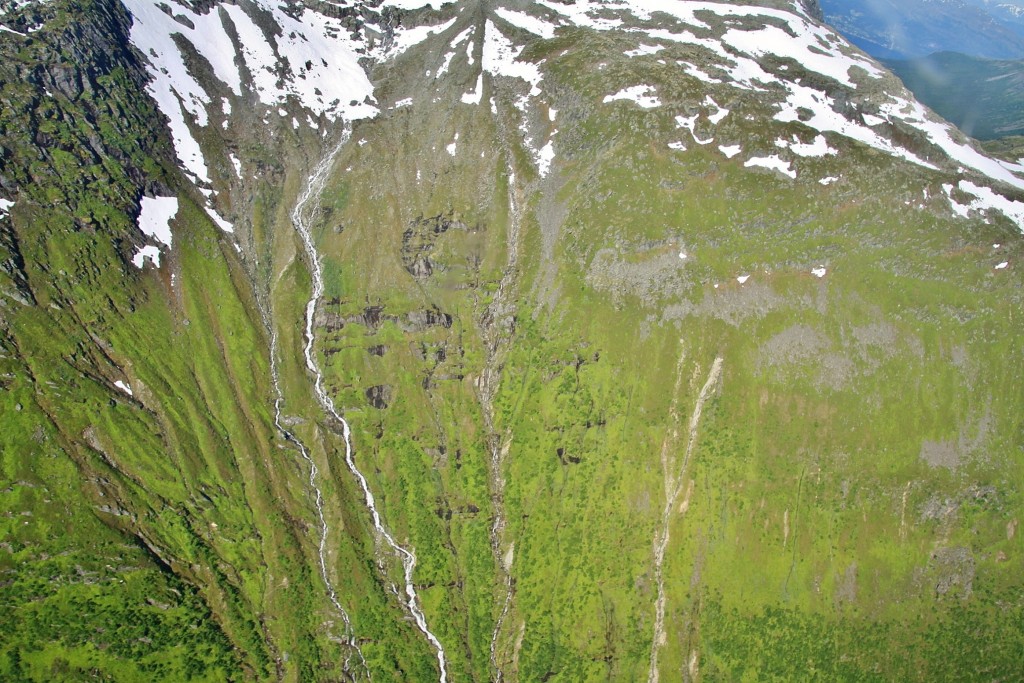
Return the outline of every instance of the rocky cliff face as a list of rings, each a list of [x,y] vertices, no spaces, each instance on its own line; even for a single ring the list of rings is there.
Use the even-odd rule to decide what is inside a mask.
[[[95,1],[14,6],[4,17],[0,133],[3,461],[5,639],[0,671],[12,678],[67,678],[92,671],[115,678],[497,680],[818,678],[1014,676],[1024,633],[1005,625],[1019,618],[1020,414],[1019,272],[1024,179],[1020,165],[991,159],[912,99],[893,77],[818,22],[817,3],[557,2],[164,3]]]

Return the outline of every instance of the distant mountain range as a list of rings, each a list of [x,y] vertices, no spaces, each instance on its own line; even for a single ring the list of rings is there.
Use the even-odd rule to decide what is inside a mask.
[[[1024,0],[1001,2],[982,0],[822,0],[821,5],[826,20],[857,46],[883,62],[899,76],[920,101],[979,140],[991,140],[1024,133],[1024,60]]]
[[[822,0],[821,5],[827,22],[834,26],[852,42],[873,56],[882,59],[908,59],[945,51],[992,59],[1024,59],[1024,2],[1017,0],[1002,2],[987,2],[983,0]]]

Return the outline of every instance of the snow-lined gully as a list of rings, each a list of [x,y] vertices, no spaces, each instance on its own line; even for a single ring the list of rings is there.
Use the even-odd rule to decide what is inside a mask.
[[[441,683],[447,683],[446,653],[440,641],[429,628],[421,608],[413,581],[416,558],[413,551],[400,545],[384,525],[373,495],[364,476],[354,461],[350,425],[338,411],[324,386],[323,375],[315,356],[315,313],[324,291],[322,264],[311,233],[311,224],[319,210],[320,197],[335,159],[349,138],[350,131],[346,130],[338,144],[322,158],[302,189],[291,213],[291,220],[305,250],[312,281],[312,292],[306,306],[304,355],[307,367],[314,377],[314,392],[323,410],[341,425],[345,449],[345,463],[362,490],[366,507],[370,513],[375,530],[394,554],[400,559],[403,566],[406,598],[405,606],[419,629],[435,649],[439,666]],[[310,480],[315,491],[322,524],[320,551],[320,562],[326,579],[326,566],[324,556],[327,529],[322,512],[322,495],[315,484],[315,465]],[[340,609],[331,587],[332,601]]]

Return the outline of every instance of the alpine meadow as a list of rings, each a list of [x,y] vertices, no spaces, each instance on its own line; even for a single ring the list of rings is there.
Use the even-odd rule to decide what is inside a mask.
[[[1011,144],[990,153],[916,100],[890,71],[828,27],[815,0],[7,0],[0,12],[0,679],[6,681],[814,681],[1022,681],[1024,671],[1024,236],[1024,160]]]

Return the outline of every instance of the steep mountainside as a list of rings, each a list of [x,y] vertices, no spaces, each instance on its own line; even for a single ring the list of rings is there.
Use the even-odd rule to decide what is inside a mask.
[[[987,140],[1024,133],[1024,61],[1003,61],[979,59],[956,53],[943,52],[919,59],[903,61],[887,61],[886,64],[918,98],[966,133],[982,140]]]
[[[814,3],[739,4],[677,0],[418,2],[55,0],[8,5],[0,34],[0,404],[2,408],[0,678],[12,680],[469,680],[1014,679],[1024,641],[1020,482],[1024,473],[1024,349],[1020,332],[1024,165],[991,158],[913,99],[897,79],[818,21]]]

